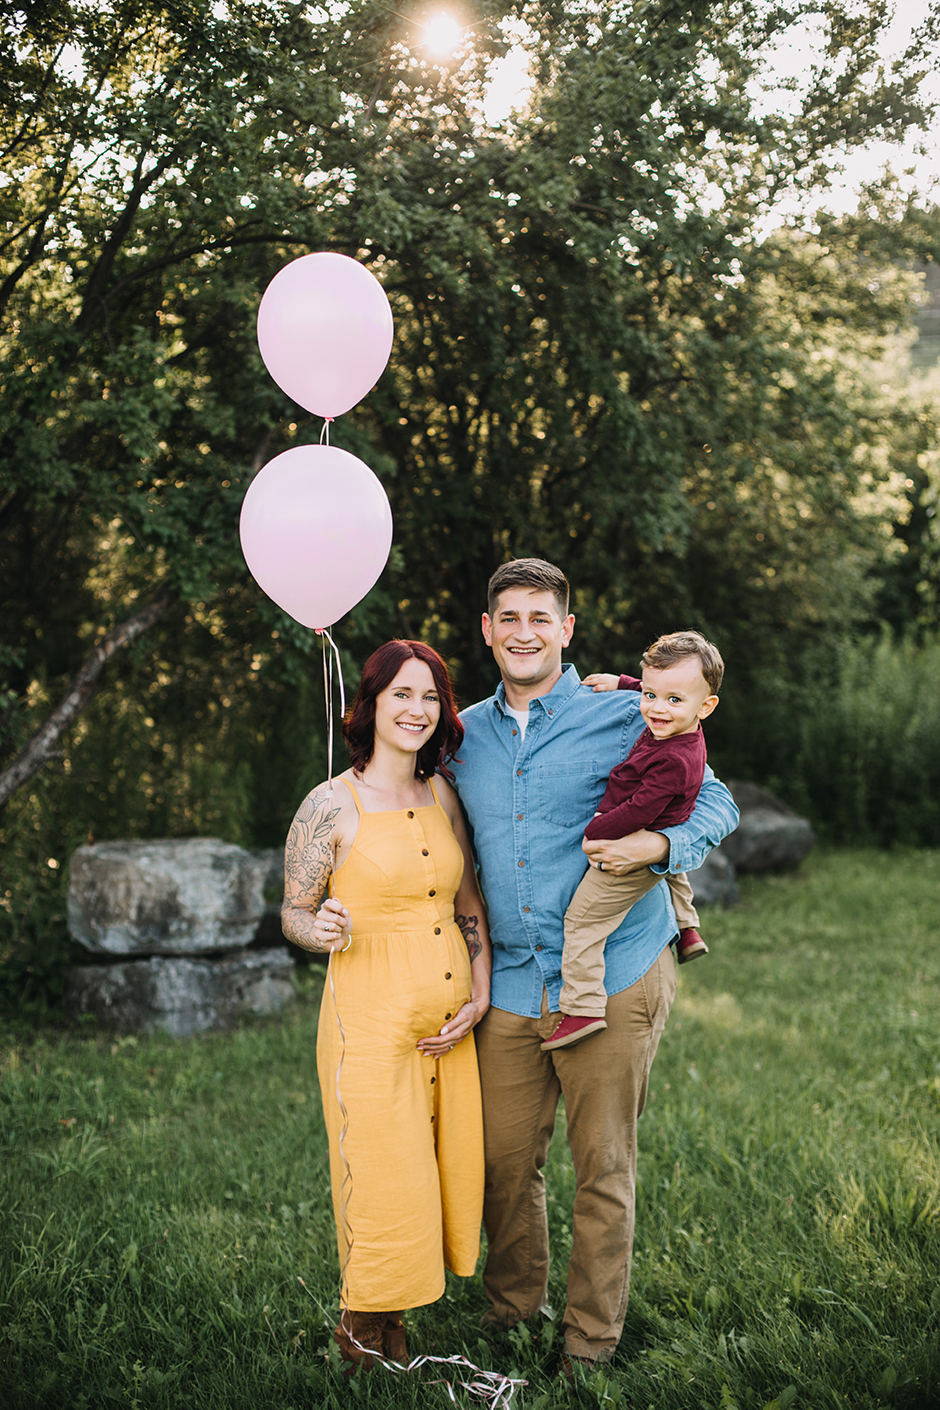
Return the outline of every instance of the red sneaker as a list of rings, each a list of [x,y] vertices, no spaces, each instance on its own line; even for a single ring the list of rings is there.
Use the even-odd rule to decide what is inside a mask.
[[[565,1015],[549,1038],[540,1044],[541,1050],[548,1051],[576,1044],[586,1037],[607,1027],[606,1021],[602,1018],[581,1017]]]
[[[683,964],[709,952],[707,946],[697,931],[691,927],[680,931],[677,946],[677,959],[679,964]]]

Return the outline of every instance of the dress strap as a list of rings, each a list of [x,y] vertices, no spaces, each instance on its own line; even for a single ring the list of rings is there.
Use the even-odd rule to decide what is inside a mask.
[[[442,806],[439,799],[435,785],[433,776],[428,779],[435,805]]]
[[[350,780],[342,777],[342,781],[350,791],[360,817],[365,813],[355,787]]]

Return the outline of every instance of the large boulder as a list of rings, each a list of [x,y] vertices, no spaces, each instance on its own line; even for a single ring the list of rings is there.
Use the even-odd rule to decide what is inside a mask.
[[[71,858],[68,898],[68,924],[71,935],[93,953],[114,955],[167,955],[196,954],[240,948],[252,941],[265,911],[264,886],[270,866],[267,857],[215,839],[196,838],[148,841],[114,841],[79,847]]]
[[[724,854],[722,848],[715,848],[709,853],[701,867],[688,873],[688,878],[693,890],[696,906],[719,905],[729,906],[736,904],[740,898],[734,866]]]
[[[815,840],[810,823],[766,790],[750,782],[726,781],[741,815],[738,829],[722,842],[720,850],[739,872],[783,871],[795,868],[812,848]]]
[[[221,959],[191,959],[156,957],[102,965],[79,966],[69,972],[66,997],[73,1015],[93,1014],[103,1029],[120,1033],[159,1032],[180,1038],[212,1029],[229,1029],[242,1018],[279,1013],[297,997],[291,980],[295,964],[285,948],[244,952]]]
[[[255,942],[258,946],[284,944],[280,917],[284,888],[284,847],[267,849],[259,849],[254,854],[264,869],[263,893],[264,909],[255,937]]]

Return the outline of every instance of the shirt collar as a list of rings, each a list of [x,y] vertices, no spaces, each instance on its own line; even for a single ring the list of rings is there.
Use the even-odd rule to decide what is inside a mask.
[[[563,663],[561,676],[550,692],[543,696],[537,697],[529,703],[540,706],[544,710],[557,709],[571,697],[581,687],[581,681],[576,667],[571,663]],[[501,714],[506,714],[509,708],[506,702],[504,682],[501,680],[493,697],[494,704]]]

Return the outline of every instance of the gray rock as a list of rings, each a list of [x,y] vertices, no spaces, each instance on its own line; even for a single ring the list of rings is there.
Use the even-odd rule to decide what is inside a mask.
[[[223,959],[154,958],[72,968],[67,979],[67,999],[72,1015],[94,1014],[103,1029],[120,1033],[161,1032],[178,1038],[209,1030],[230,1028],[241,1018],[279,1013],[297,998],[291,979],[295,964],[285,949],[243,952]]]
[[[255,935],[255,943],[259,945],[279,945],[284,943],[280,916],[284,887],[284,848],[258,849],[254,855],[265,868],[263,887],[264,910]]]
[[[727,906],[736,904],[740,897],[734,866],[724,854],[721,848],[715,848],[706,858],[702,866],[688,874],[697,906],[721,904]]]
[[[741,814],[738,829],[721,843],[721,853],[730,860],[738,872],[782,871],[795,868],[813,847],[815,839],[810,823],[768,791],[750,782],[726,781]]]
[[[194,954],[239,948],[253,940],[265,910],[263,890],[269,866],[263,856],[215,839],[196,838],[148,841],[114,841],[79,847],[72,856],[68,895],[68,923],[71,936],[93,952],[115,955],[165,955]]]

